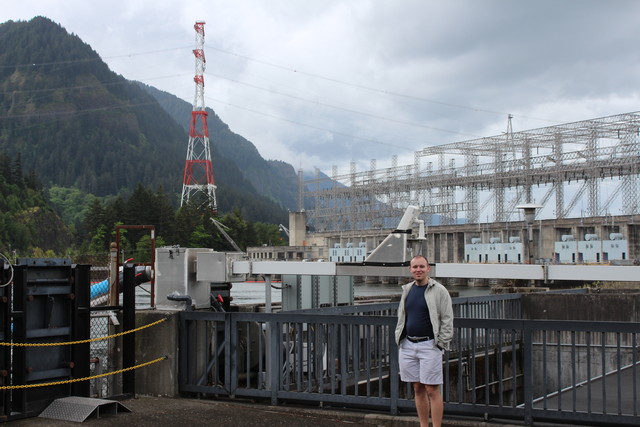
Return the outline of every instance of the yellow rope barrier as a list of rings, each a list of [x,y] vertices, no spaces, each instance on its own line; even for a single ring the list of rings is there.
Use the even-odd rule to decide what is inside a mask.
[[[158,324],[167,320],[167,317],[143,326],[130,330],[108,336],[101,337],[90,339],[69,342],[57,343],[16,343],[0,342],[0,346],[28,347],[36,347],[40,346],[42,347],[51,346],[72,345],[92,342],[114,338],[127,334],[135,332]]]
[[[131,367],[108,373],[101,374],[88,377],[45,383],[32,384],[9,386],[0,386],[0,390],[17,389],[21,389],[65,384],[95,379],[112,375],[136,369],[156,363],[162,360],[166,360],[168,357],[165,356]]]

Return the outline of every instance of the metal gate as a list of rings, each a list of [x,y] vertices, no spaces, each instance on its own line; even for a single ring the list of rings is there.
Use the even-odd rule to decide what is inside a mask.
[[[89,343],[66,344],[75,341],[88,340],[90,334],[89,265],[72,265],[69,259],[54,258],[38,259],[26,258],[17,260],[16,266],[4,265],[0,293],[0,317],[3,348],[0,354],[0,380],[2,384],[2,419],[9,420],[37,415],[54,399],[70,396],[89,396],[89,385],[87,381],[76,382],[68,381],[74,378],[85,378],[89,376]]]

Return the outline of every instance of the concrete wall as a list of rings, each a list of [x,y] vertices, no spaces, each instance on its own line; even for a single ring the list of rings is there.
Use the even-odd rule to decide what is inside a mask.
[[[289,230],[290,234],[289,239],[289,246],[306,246],[306,214],[303,210],[302,212],[289,212]]]
[[[634,361],[634,342],[632,334],[621,334],[593,332],[589,331],[577,332],[535,331],[532,336],[533,352],[532,357],[533,363],[534,395],[539,396],[589,379],[629,364]],[[524,319],[549,320],[567,320],[630,322],[640,322],[640,291],[616,291],[608,292],[602,291],[598,293],[578,294],[529,294],[523,296],[523,315]]]
[[[584,294],[531,294],[523,296],[523,317],[527,319],[548,320],[575,320],[598,321],[640,322],[640,292],[636,290],[608,292],[604,291]]]
[[[145,310],[136,312],[136,328],[149,324],[166,317],[166,321],[148,328],[136,332],[136,365],[167,355],[168,359],[136,370],[136,393],[142,395],[178,397],[178,330],[179,320],[178,311]]]

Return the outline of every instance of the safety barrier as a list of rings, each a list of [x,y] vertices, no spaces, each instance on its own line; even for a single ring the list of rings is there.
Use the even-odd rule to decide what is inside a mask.
[[[397,348],[393,338],[397,303],[390,303],[279,313],[254,313],[180,312],[180,392],[267,399],[273,405],[289,401],[311,404],[373,409],[393,413],[415,413],[411,387],[398,379]],[[454,299],[457,314],[468,310],[485,314],[487,318],[458,316],[454,321],[455,339],[444,358],[445,378],[443,389],[446,413],[470,416],[478,418],[519,419],[531,426],[536,421],[554,421],[616,425],[637,425],[640,366],[638,362],[640,323],[626,322],[580,322],[529,320],[510,318],[518,310],[504,309],[520,298],[509,295],[474,298]],[[480,299],[484,300],[485,308],[479,308]],[[474,308],[464,309],[459,304]]]
[[[137,332],[161,323],[168,319],[164,318],[159,320],[137,328],[106,336],[82,340],[58,343],[28,343],[0,342],[0,346],[17,347],[45,347],[73,345],[112,339],[125,335]],[[88,381],[94,379],[114,375],[147,366],[168,358],[164,356],[153,360],[136,365],[132,367],[125,368],[111,372],[90,376],[83,378],[77,378],[66,380],[44,383],[24,384],[20,385],[0,386],[0,390],[19,389],[39,387],[45,387],[55,385],[66,384],[84,381]]]
[[[134,370],[165,360],[165,356],[135,365],[135,332],[162,323],[165,319],[135,328],[135,266],[129,265],[123,269],[123,286],[124,294],[122,306],[106,307],[90,307],[90,266],[74,264],[68,259],[47,258],[43,259],[19,259],[14,267],[5,262],[2,271],[0,296],[0,422],[38,415],[49,403],[58,398],[71,396],[88,397],[98,388],[91,385],[93,380],[122,374],[121,394],[133,394],[135,390]],[[114,320],[116,311],[120,313],[122,333],[97,333],[91,330],[94,314],[104,313]],[[101,363],[109,358],[106,352],[103,360],[90,354],[97,343],[105,350],[104,342],[118,339],[119,360],[109,360],[117,368],[104,373]],[[96,371],[92,376],[90,367],[93,363]],[[107,326],[103,332],[114,330]]]
[[[80,382],[110,376],[144,367],[167,359],[167,357],[163,356],[150,361],[146,362],[130,367],[107,373],[99,374],[83,378],[79,378],[43,383],[39,383],[20,385],[4,386],[0,387],[0,390],[20,389],[40,387],[45,387]]]

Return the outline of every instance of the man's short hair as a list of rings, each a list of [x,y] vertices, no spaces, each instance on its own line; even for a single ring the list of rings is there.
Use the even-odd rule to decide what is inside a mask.
[[[423,258],[425,260],[426,264],[429,264],[429,262],[426,256],[422,255],[416,255],[412,257],[411,261],[412,261],[417,258]]]

